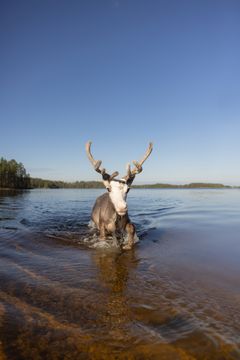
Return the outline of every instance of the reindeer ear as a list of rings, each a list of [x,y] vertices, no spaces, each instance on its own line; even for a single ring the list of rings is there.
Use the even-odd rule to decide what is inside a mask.
[[[103,181],[109,181],[110,179],[110,175],[106,173],[105,173],[102,175]]]
[[[130,186],[134,180],[135,179],[135,175],[133,176],[131,176],[127,179],[126,184]]]
[[[106,174],[104,174],[103,177],[103,184],[109,193],[111,190],[110,179],[110,175]]]

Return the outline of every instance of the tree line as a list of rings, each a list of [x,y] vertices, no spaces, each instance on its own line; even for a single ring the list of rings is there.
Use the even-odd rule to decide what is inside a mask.
[[[135,186],[138,188],[150,188],[154,189],[158,188],[165,189],[163,188],[181,189],[191,189],[198,188],[196,189],[207,188],[215,188],[219,189],[224,188],[231,188],[231,186],[224,185],[219,183],[194,183],[179,185],[165,184],[159,183],[155,183],[157,184],[139,185]]]
[[[83,189],[86,188],[104,188],[104,186],[102,182],[94,181],[83,181],[67,182],[61,181],[47,180],[39,178],[31,178],[30,181],[31,188],[48,188],[52,189],[63,188]]]
[[[30,183],[32,188],[72,188],[79,189],[100,188],[104,188],[103,183],[98,181],[84,181],[68,182],[60,181],[46,180],[38,178],[32,178]],[[198,188],[196,189],[205,188],[216,189],[227,188],[231,188],[231,186],[227,186],[219,183],[193,183],[181,185],[164,184],[160,183],[155,184],[137,185],[133,185],[132,188],[145,189],[191,189]]]
[[[102,182],[94,181],[85,181],[67,182],[61,181],[47,180],[39,178],[33,178],[27,173],[25,168],[23,164],[13,159],[9,161],[1,157],[0,160],[0,189],[21,189],[44,188],[48,188],[52,189],[57,188],[103,188],[104,186]]]
[[[39,178],[31,178],[29,174],[27,174],[26,170],[21,162],[19,163],[13,159],[8,161],[2,157],[0,160],[0,188],[19,189],[44,188],[49,188],[51,189],[64,188],[87,189],[92,188],[104,188],[103,182],[99,181],[79,181],[71,182],[48,180],[43,179]],[[230,188],[232,187],[217,183],[193,183],[182,185],[178,185],[166,184],[156,183],[158,184],[138,185],[133,185],[133,188],[150,188],[154,189],[161,188],[161,189],[168,188],[191,189],[194,188]]]
[[[26,170],[21,162],[19,163],[15,160],[13,159],[9,161],[1,157],[0,160],[0,188],[19,189],[25,189],[30,188],[30,175],[26,173]]]

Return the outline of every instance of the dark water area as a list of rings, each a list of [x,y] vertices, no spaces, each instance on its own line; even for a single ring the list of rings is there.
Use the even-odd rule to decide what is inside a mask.
[[[131,220],[135,223],[140,240],[131,251],[122,251],[116,246],[100,247],[97,234],[87,226],[94,201],[103,190],[34,190],[17,193],[0,192],[0,360],[33,359],[201,359],[240,359],[240,190],[227,189],[219,190],[164,190],[130,190],[128,201]]]

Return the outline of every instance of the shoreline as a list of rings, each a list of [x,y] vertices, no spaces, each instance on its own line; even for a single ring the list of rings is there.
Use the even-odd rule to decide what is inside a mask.
[[[167,186],[162,187],[152,186],[148,186],[142,185],[144,186],[134,186],[133,185],[132,190],[136,189],[137,190],[239,190],[240,188],[239,186],[233,186],[213,187],[199,187],[177,186],[171,186],[167,187]],[[33,187],[35,188],[22,189],[4,188],[0,188],[0,192],[22,192],[32,190],[103,190],[106,188],[102,187],[52,187],[54,188],[48,187]]]
[[[84,181],[66,182],[59,180],[54,180],[36,179],[32,178],[31,181],[30,187],[22,188],[0,187],[0,191],[23,191],[37,189],[104,189],[105,187],[101,181]],[[143,184],[137,184],[130,187],[133,189],[240,189],[240,185],[226,185],[221,183],[195,182],[194,183],[180,184],[161,183]]]

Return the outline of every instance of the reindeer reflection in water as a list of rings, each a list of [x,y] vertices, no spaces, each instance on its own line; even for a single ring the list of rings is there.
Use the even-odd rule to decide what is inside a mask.
[[[91,142],[86,143],[86,149],[87,155],[95,170],[102,175],[103,183],[108,192],[98,197],[92,211],[92,220],[99,231],[101,240],[106,240],[106,234],[116,234],[126,232],[127,234],[127,243],[123,245],[123,249],[127,250],[131,249],[134,243],[135,231],[135,226],[130,222],[126,200],[131,185],[136,175],[142,172],[142,165],[152,152],[153,146],[151,142],[144,156],[141,161],[133,161],[134,167],[131,171],[130,163],[127,166],[127,174],[120,179],[114,179],[120,174],[116,171],[111,175],[109,175],[104,168],[101,168],[102,161],[94,159],[91,153]]]
[[[138,261],[134,249],[130,252],[114,252],[98,251],[92,253],[93,260],[97,267],[98,280],[104,294],[104,304],[102,311],[98,311],[98,320],[101,325],[103,330],[101,334],[101,344],[110,345],[111,348],[120,349],[122,352],[121,345],[122,341],[128,342],[132,342],[132,335],[129,326],[132,317],[131,300],[131,291],[132,281],[138,265]]]

